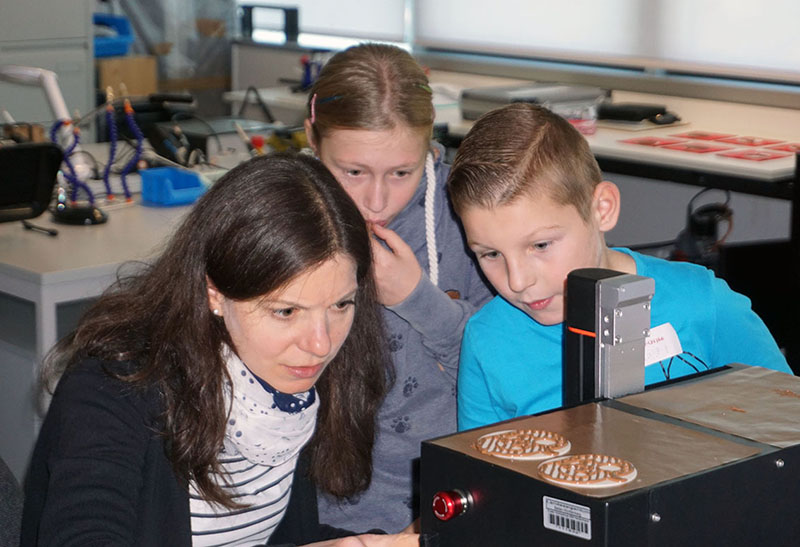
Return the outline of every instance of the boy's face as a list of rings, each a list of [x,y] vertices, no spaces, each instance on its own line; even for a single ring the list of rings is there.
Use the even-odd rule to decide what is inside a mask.
[[[564,293],[567,274],[577,268],[606,267],[606,250],[603,234],[606,229],[602,208],[595,199],[589,221],[583,220],[573,205],[559,205],[548,196],[534,197],[523,196],[511,203],[493,208],[469,207],[461,215],[470,248],[475,252],[483,272],[501,296],[541,324],[554,325],[564,321]]]

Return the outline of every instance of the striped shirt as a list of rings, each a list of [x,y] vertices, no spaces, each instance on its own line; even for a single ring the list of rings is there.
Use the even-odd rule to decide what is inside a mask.
[[[229,484],[223,487],[233,493],[233,500],[248,507],[231,510],[202,500],[192,485],[190,492],[191,527],[194,546],[249,545],[264,544],[281,521],[288,504],[297,456],[275,466],[256,464],[244,459],[226,439],[225,450],[220,462],[228,474]]]

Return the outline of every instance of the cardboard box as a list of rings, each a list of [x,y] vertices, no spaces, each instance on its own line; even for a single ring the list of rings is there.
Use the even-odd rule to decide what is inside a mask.
[[[158,91],[157,70],[156,58],[152,56],[122,56],[96,59],[97,77],[97,88],[104,93],[108,87],[112,88],[115,98],[125,95],[132,96],[144,96]]]
[[[199,34],[208,37],[216,37],[221,38],[226,36],[226,26],[225,21],[219,19],[199,18],[196,21],[196,27]]]

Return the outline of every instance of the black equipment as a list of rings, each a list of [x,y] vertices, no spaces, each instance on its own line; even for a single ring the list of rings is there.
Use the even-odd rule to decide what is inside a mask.
[[[535,545],[560,546],[671,547],[676,545],[739,546],[795,546],[800,536],[800,522],[795,513],[800,500],[800,425],[795,417],[800,413],[800,378],[756,367],[732,367],[615,400],[588,403],[531,417],[520,418],[424,442],[421,455],[421,529],[429,544],[443,547],[471,545],[512,547]],[[556,486],[539,477],[538,462],[503,459],[481,453],[473,446],[480,435],[508,429],[540,429],[557,432],[571,441],[571,454],[606,454],[630,461],[639,472],[632,482],[617,487],[591,488]]]
[[[421,544],[440,547],[472,546],[629,547],[796,545],[800,536],[800,520],[795,516],[800,497],[800,378],[783,373],[736,364],[633,391],[635,362],[644,370],[642,325],[649,326],[649,307],[654,280],[607,270],[590,269],[573,271],[568,277],[565,349],[567,407],[534,416],[522,417],[422,442],[420,469]],[[593,483],[560,485],[544,479],[539,467],[554,459],[549,455],[539,461],[497,456],[477,450],[482,436],[512,430],[553,432],[570,442],[567,455],[601,455],[630,462],[637,472],[630,482]]]
[[[50,203],[63,155],[60,147],[51,143],[23,143],[0,147],[0,222],[23,220],[38,217],[47,209]]]

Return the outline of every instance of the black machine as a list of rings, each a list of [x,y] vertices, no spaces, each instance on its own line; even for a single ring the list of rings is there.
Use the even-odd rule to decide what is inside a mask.
[[[63,152],[58,145],[47,142],[31,142],[4,146],[0,146],[0,222],[5,222],[21,220],[26,229],[39,231],[54,236],[59,235],[57,230],[32,224],[28,220],[38,217],[49,208],[52,201],[58,173],[63,159]],[[105,223],[108,215],[93,205],[82,205],[68,204],[66,194],[59,192],[54,206],[50,208],[54,222],[66,224],[91,225]]]
[[[592,268],[572,271],[567,278],[566,318],[564,356],[564,403],[568,406],[603,398],[610,398],[642,391],[644,387],[644,358],[645,342],[650,326],[650,304],[655,288],[653,279],[604,269]]]
[[[565,355],[576,381],[564,390],[572,406],[535,416],[523,417],[423,442],[421,462],[421,527],[424,544],[431,546],[677,546],[797,545],[800,541],[800,521],[795,513],[800,499],[800,378],[761,368],[735,365],[642,390],[634,387],[639,380],[624,372],[626,366],[639,359],[644,341],[639,324],[649,325],[649,302],[652,291],[647,278],[599,270],[573,272],[568,279]],[[496,456],[479,451],[476,445],[482,436],[508,430],[554,431],[570,441],[569,454],[601,454],[631,462],[637,472],[630,482],[561,485],[542,477],[547,459],[531,460]]]
[[[144,132],[153,148],[162,156],[178,163],[185,164],[185,160],[193,149],[200,150],[206,157],[212,152],[223,153],[225,148],[234,145],[241,145],[241,139],[237,132],[236,124],[246,133],[262,132],[261,133],[276,131],[276,126],[269,123],[233,117],[219,117],[206,120],[199,118],[183,117],[174,120],[155,123],[144,127]],[[209,141],[214,141],[210,146]],[[232,137],[232,141],[227,138]]]
[[[60,146],[50,143],[23,143],[0,147],[0,222],[31,219],[39,216],[47,209],[51,201],[57,175],[63,156]]]

